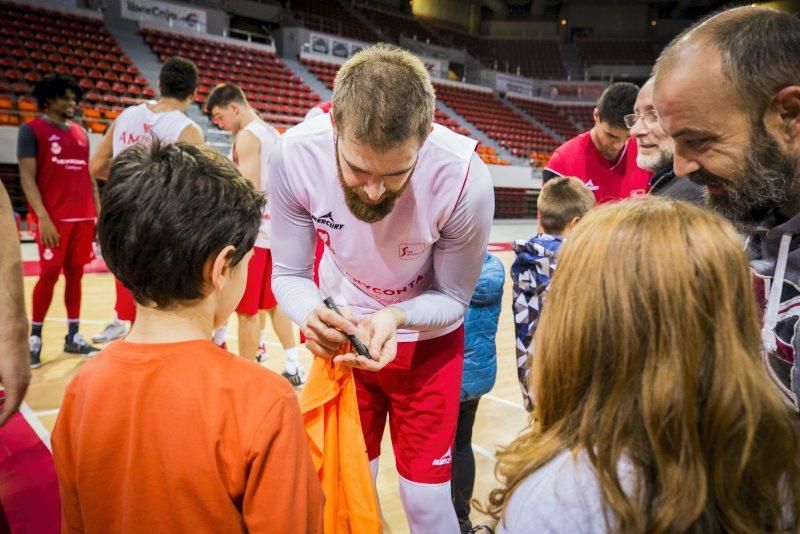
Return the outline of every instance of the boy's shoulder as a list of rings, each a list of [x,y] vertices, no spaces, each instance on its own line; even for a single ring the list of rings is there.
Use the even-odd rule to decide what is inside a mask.
[[[134,344],[121,340],[111,344],[89,361],[82,365],[71,382],[71,389],[82,388],[87,382],[112,384],[115,379],[129,383],[134,375],[146,374],[150,376],[169,375],[182,382],[206,382],[209,376],[218,389],[246,392],[256,389],[269,397],[277,399],[294,392],[290,384],[282,377],[257,363],[231,353],[217,346],[211,341],[202,340],[167,344]]]

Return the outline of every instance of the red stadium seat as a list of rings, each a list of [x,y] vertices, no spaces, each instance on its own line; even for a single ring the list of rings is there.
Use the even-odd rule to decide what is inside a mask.
[[[38,106],[37,101],[33,97],[25,96],[21,96],[17,101],[17,106],[19,110],[24,111],[38,111]]]

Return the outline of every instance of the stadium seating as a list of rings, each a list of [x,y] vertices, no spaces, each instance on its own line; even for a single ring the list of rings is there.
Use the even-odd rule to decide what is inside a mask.
[[[321,99],[273,53],[237,45],[234,40],[229,44],[181,34],[142,29],[145,40],[162,61],[177,55],[194,61],[199,69],[201,81],[195,101],[202,106],[214,86],[222,82],[235,83],[243,89],[252,105],[268,121],[281,129],[301,122],[306,112]]]
[[[74,75],[85,92],[83,112],[89,109],[96,111],[86,125],[98,134],[105,131],[107,121],[103,113],[138,101],[155,94],[133,64],[106,29],[102,20],[8,2],[0,2],[3,15],[0,20],[0,125],[16,125],[36,114],[36,103],[31,96],[33,85],[43,76],[54,72]]]
[[[502,102],[491,93],[469,88],[434,83],[438,97],[459,114],[501,145],[510,150],[514,155],[527,158],[533,152],[550,152],[558,146],[559,142]]]
[[[378,40],[378,35],[362,23],[337,1],[301,0],[291,0],[289,8],[296,19],[305,27],[309,29],[372,43]]]
[[[436,29],[438,33],[453,43],[456,47],[466,49],[468,53],[487,67],[516,74],[518,68],[521,75],[541,79],[565,79],[566,75],[561,48],[557,39],[553,38],[531,39],[522,38],[518,39],[490,38],[442,27],[437,25]]]
[[[560,135],[565,138],[571,138],[580,132],[569,119],[564,110],[564,106],[558,106],[542,101],[537,101],[514,97],[509,97],[509,100],[524,111],[550,128]]]
[[[535,217],[536,213],[536,203],[538,196],[538,192],[533,189],[494,187],[495,203],[494,219],[506,219],[510,218],[521,219],[530,219]]]
[[[386,34],[398,43],[401,36],[429,42],[441,46],[448,46],[442,40],[424,26],[413,16],[399,13],[393,14],[382,8],[381,10],[359,8],[359,12],[378,26]]]
[[[323,61],[305,58],[301,58],[301,63],[321,81],[328,89],[332,90],[334,85],[334,79],[340,65]]]
[[[497,63],[498,70],[510,72],[516,74],[519,68],[519,75],[541,79],[560,79],[567,78],[559,42],[555,39],[483,39],[489,49],[493,50]]]
[[[599,64],[620,65],[626,64],[639,65],[652,65],[656,58],[657,54],[652,45],[648,41],[641,39],[611,39],[587,38],[575,38],[574,43],[576,48],[585,65],[595,65]]]
[[[569,117],[580,127],[580,131],[585,131],[591,129],[594,124],[593,111],[595,105],[566,105],[562,107],[565,114]]]

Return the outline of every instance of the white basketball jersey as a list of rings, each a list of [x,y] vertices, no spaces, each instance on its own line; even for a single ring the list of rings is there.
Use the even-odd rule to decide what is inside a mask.
[[[269,156],[280,134],[276,129],[257,118],[247,125],[242,131],[248,131],[255,135],[260,144],[260,158],[259,167],[260,171],[259,184],[259,190],[266,195],[267,191],[267,181]],[[261,248],[269,248],[269,212],[267,203],[264,208],[262,215],[262,220],[256,241],[255,246]],[[235,139],[229,155],[230,159],[234,161]]]
[[[151,136],[155,137],[170,144],[179,140],[180,135],[187,126],[197,124],[180,111],[171,111],[155,113],[148,108],[151,102],[141,104],[127,108],[117,117],[114,127],[113,152],[114,157],[130,146]]]
[[[393,211],[382,220],[371,224],[357,219],[347,208],[337,172],[332,124],[327,114],[302,123],[286,132],[283,141],[283,160],[289,184],[297,200],[311,215],[317,234],[327,246],[319,268],[320,288],[324,296],[332,296],[341,304],[350,306],[357,316],[363,316],[384,308],[416,297],[433,287],[435,276],[447,276],[447,273],[434,273],[433,253],[441,231],[453,212],[465,186],[470,162],[477,142],[436,124],[420,151],[415,169],[406,189],[396,201]],[[398,330],[398,341],[412,341],[439,337],[457,328],[462,320],[452,325],[430,331]]]

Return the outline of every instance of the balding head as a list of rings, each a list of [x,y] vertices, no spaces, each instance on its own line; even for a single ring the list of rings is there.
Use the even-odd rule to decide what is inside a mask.
[[[673,40],[658,58],[653,72],[656,83],[684,63],[708,54],[716,55],[723,75],[742,108],[750,111],[754,117],[761,117],[775,92],[787,86],[800,85],[800,19],[787,13],[766,8],[749,6],[731,9],[711,17],[691,27]]]
[[[655,67],[653,101],[661,126],[675,141],[673,167],[675,172],[705,186],[707,204],[744,227],[755,225],[777,209],[785,216],[794,216],[800,207],[800,20],[788,14],[759,7],[744,7],[726,11],[696,25],[679,36],[664,50]]]

